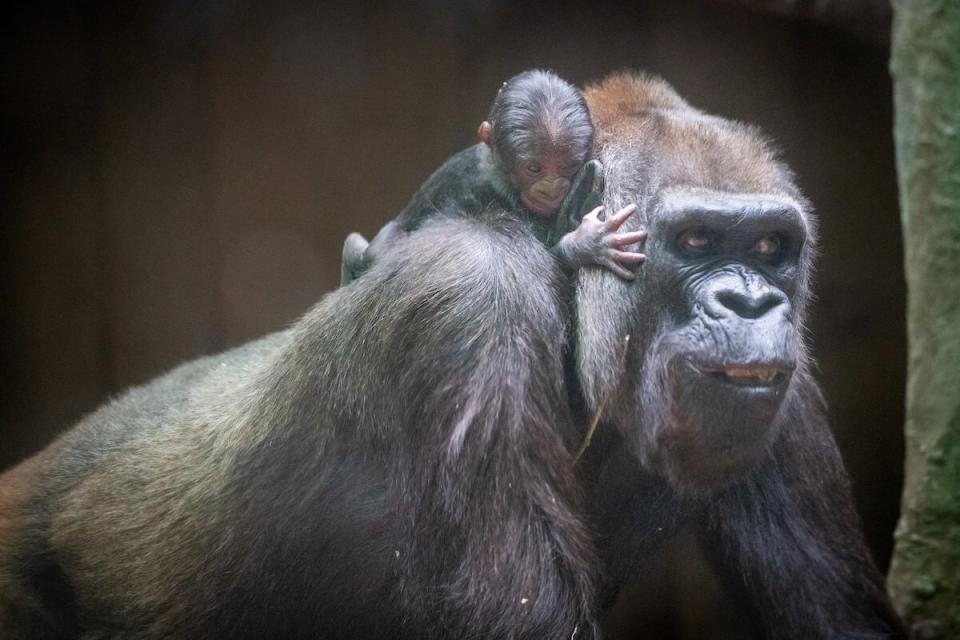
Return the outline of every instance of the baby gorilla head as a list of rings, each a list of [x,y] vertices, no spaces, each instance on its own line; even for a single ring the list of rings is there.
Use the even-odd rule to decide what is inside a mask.
[[[505,83],[494,102],[487,120],[481,123],[478,133],[481,141],[490,147],[495,165],[503,174],[508,184],[518,192],[520,202],[532,212],[546,216],[555,215],[570,187],[571,179],[588,159],[593,145],[594,130],[588,108],[579,90],[551,72],[534,70],[517,75]]]

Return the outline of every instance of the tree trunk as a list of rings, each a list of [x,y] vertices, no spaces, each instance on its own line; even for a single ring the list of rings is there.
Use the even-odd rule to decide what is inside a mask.
[[[956,0],[895,0],[891,69],[894,77],[895,135],[905,249],[905,270],[908,289],[908,366],[905,487],[893,561],[888,582],[893,600],[917,640],[960,638],[960,3]]]

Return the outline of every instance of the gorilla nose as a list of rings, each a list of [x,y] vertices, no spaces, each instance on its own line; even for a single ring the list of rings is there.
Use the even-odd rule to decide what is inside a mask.
[[[569,188],[570,182],[563,178],[559,178],[545,185],[542,193],[552,200],[555,200],[563,197]]]
[[[714,292],[708,305],[716,316],[729,316],[731,312],[742,319],[754,320],[761,318],[777,309],[786,311],[789,304],[785,294],[778,290],[767,288],[751,291],[744,289],[737,289],[725,288]]]

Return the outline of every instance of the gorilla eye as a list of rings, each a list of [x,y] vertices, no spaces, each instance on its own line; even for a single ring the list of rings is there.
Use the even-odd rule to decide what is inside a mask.
[[[526,171],[532,175],[539,175],[542,171],[542,166],[537,163],[529,163],[526,166]]]
[[[776,236],[772,235],[759,239],[754,246],[754,251],[758,254],[763,256],[770,257],[777,255],[780,251],[781,245],[781,240]]]
[[[678,245],[683,249],[690,252],[703,252],[710,248],[712,241],[711,237],[705,229],[701,228],[695,228],[684,232],[678,237]]]

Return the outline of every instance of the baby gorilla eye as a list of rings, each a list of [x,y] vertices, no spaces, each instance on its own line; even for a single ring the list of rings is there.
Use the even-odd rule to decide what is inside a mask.
[[[528,173],[532,175],[539,175],[543,170],[541,165],[537,163],[528,163],[525,168]]]
[[[703,252],[710,248],[712,241],[711,237],[705,229],[699,228],[695,228],[686,231],[681,234],[678,239],[678,245],[683,249],[689,252]]]
[[[758,254],[763,256],[770,257],[777,255],[780,251],[781,244],[780,239],[776,236],[770,235],[772,236],[766,236],[757,241],[754,247],[754,251]]]

